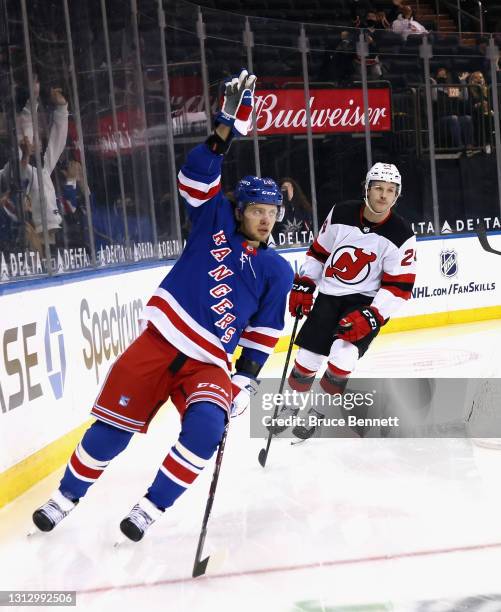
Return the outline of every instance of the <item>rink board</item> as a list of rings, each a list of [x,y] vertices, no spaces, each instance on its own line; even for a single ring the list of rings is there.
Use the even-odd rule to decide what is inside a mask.
[[[0,508],[64,462],[82,431],[82,423],[87,422],[89,411],[112,362],[139,333],[137,318],[142,308],[171,264],[159,264],[110,270],[23,284],[16,287],[0,287],[2,348],[0,361]],[[398,331],[501,317],[501,284],[497,257],[482,250],[476,237],[447,237],[418,241],[418,270],[415,293],[384,331]],[[304,249],[292,249],[282,253],[296,271],[304,258]],[[288,316],[283,336],[276,349],[283,350],[287,345],[292,322]],[[496,248],[501,249],[501,235],[491,235],[490,242]]]

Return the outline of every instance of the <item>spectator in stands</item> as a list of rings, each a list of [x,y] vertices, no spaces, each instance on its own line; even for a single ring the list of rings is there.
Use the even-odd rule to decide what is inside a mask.
[[[427,32],[426,28],[421,24],[412,18],[412,7],[403,4],[401,13],[397,19],[393,21],[392,26],[393,31],[401,35],[405,41],[410,34],[426,34]]]
[[[478,49],[484,57],[483,64],[483,68],[482,72],[486,75],[487,82],[491,85],[491,67],[490,60],[488,56],[488,52],[489,38],[483,38],[478,44]],[[497,79],[498,85],[501,81],[501,50],[496,59],[495,63],[496,69]],[[499,41],[497,41],[496,44],[499,49]]]
[[[374,35],[376,29],[379,25],[377,14],[375,11],[369,11],[365,17],[365,31],[370,35]]]
[[[373,11],[369,11],[365,17],[365,26],[364,30],[368,47],[368,51],[369,53],[366,59],[367,71],[368,78],[374,80],[379,79],[382,75],[382,66],[378,54],[377,46],[375,38],[375,32],[378,25],[377,14]],[[361,79],[361,58],[356,54],[354,61],[354,78]]]
[[[275,224],[272,235],[273,241],[276,246],[286,246],[288,247],[300,244],[310,244],[310,234],[313,225],[312,218],[312,207],[298,183],[290,177],[286,177],[281,180],[281,190],[285,207],[285,214],[283,220]]]
[[[402,13],[402,8],[405,4],[405,0],[392,0],[392,5],[386,11],[387,18],[390,24],[397,19]]]
[[[489,94],[484,75],[481,71],[475,71],[469,75],[468,83],[469,85],[469,93],[473,114],[474,126],[476,141],[479,146],[483,147],[486,154],[492,153],[491,142],[493,112],[490,105]]]
[[[363,20],[368,11],[372,11],[372,6],[370,0],[351,0],[349,3],[350,6],[352,22],[353,26],[357,28],[361,26]]]
[[[19,225],[18,213],[15,204],[11,198],[11,193],[8,191],[0,195],[0,252],[12,252],[16,250],[19,245],[17,241]]]
[[[52,172],[65,147],[68,128],[68,104],[60,88],[51,88],[50,98],[53,108],[52,117],[47,146],[42,161],[42,170],[43,190],[45,198],[45,210],[50,244],[55,244],[56,231],[61,228],[61,217],[57,205],[55,189],[51,179]],[[42,195],[39,187],[37,169],[30,161],[34,152],[33,131],[33,122],[29,100],[17,118],[17,131],[19,142],[21,163],[20,164],[21,181],[25,191],[26,202],[25,207],[31,215],[34,232],[38,237],[39,241],[35,244],[30,244],[31,235],[27,236],[30,247],[39,250],[43,235],[42,218]],[[10,162],[6,163],[0,174],[3,184],[10,181]],[[34,85],[35,93],[37,99],[40,91],[40,85],[37,79]]]
[[[386,15],[385,11],[381,10],[376,12],[377,24],[376,28],[377,27],[378,29],[391,30],[391,23],[388,19]]]
[[[356,45],[353,36],[347,29],[340,33],[341,38],[334,47],[334,52],[327,50],[324,55],[324,60],[319,70],[317,77],[317,81],[331,81],[337,85],[345,85],[352,81],[353,71],[353,63],[355,56]]]
[[[10,189],[14,186],[9,184],[11,179],[10,174],[10,161],[5,167],[0,181],[1,185],[0,190],[2,194],[0,198],[0,215],[2,218],[0,222],[1,229],[0,232],[5,238],[5,232],[12,232],[12,236],[8,239],[12,245],[12,251],[16,245],[18,250],[26,248],[31,251],[37,251],[42,258],[45,254],[45,251],[41,233],[36,233],[33,221],[31,198],[22,192],[19,194],[20,198],[19,210],[14,201],[14,198]],[[24,157],[24,153],[21,153],[21,163]]]
[[[437,122],[438,139],[441,145],[454,148],[466,148],[467,153],[473,149],[473,124],[471,115],[467,114],[465,103],[468,99],[468,89],[466,85],[467,73],[459,75],[460,85],[453,84],[449,71],[444,67],[439,67],[434,78],[431,79],[434,86],[431,91]]]
[[[85,246],[90,249],[90,241],[88,225],[88,217],[84,193],[83,171],[80,162],[72,160],[61,171],[65,178],[65,182],[60,200],[60,204],[63,214],[66,242],[70,247]],[[92,215],[92,223],[96,250],[116,244],[125,244],[125,234],[122,201],[118,196],[113,205],[104,205],[96,200],[94,193],[89,190],[89,199]],[[137,214],[133,199],[126,196],[125,200],[126,218],[130,243],[134,243],[151,241],[151,219],[146,215]]]
[[[81,247],[86,244],[87,223],[87,219],[84,194],[82,166],[77,160],[71,160],[66,163],[64,162],[59,165],[60,172],[63,177],[64,181],[62,188],[62,193],[58,199],[59,207],[63,222],[64,245],[70,248]],[[94,195],[90,192],[90,199]],[[61,186],[61,182],[57,183]]]

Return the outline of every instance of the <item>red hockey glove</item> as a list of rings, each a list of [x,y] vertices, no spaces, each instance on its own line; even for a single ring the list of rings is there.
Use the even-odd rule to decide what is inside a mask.
[[[351,342],[355,342],[360,340],[371,334],[375,336],[384,323],[384,319],[375,307],[367,307],[355,310],[344,316],[339,323],[337,334],[339,338]]]
[[[315,283],[310,278],[296,274],[294,278],[294,282],[292,288],[289,299],[289,311],[292,317],[299,316],[300,319],[302,315],[308,316],[313,306],[313,294],[316,288]]]

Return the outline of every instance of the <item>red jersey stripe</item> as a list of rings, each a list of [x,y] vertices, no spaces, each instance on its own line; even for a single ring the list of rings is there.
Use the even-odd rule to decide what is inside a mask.
[[[311,257],[323,264],[326,262],[323,259],[310,249],[306,252],[307,257]]]
[[[384,272],[381,282],[383,283],[387,282],[394,283],[414,283],[416,274],[410,274],[392,275]]]
[[[312,246],[321,253],[327,256],[331,255],[330,254],[330,252],[325,249],[318,241],[317,239],[313,242]]]
[[[231,364],[228,360],[228,356],[226,352],[213,344],[201,336],[185,323],[165,300],[158,296],[153,295],[147,303],[148,306],[154,306],[163,312],[178,330],[193,342],[205,350],[219,359],[223,360],[227,365],[228,368],[231,372]]]
[[[184,191],[194,198],[204,201],[208,200],[215,196],[219,192],[221,188],[221,184],[219,183],[215,186],[210,189],[206,192],[199,190],[184,184],[178,179],[178,188]]]
[[[411,291],[405,290],[403,290],[397,287],[385,285],[381,287],[394,295],[395,296],[406,300],[410,298],[411,296]]]
[[[278,340],[278,338],[266,335],[259,332],[251,331],[245,331],[241,334],[241,338],[243,338],[256,343],[261,344],[265,346],[270,348],[274,348]]]

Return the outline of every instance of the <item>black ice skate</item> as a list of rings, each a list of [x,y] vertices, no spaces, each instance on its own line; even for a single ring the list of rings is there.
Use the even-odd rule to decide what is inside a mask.
[[[308,411],[307,421],[305,425],[296,425],[292,431],[292,434],[296,437],[302,440],[306,440],[314,436],[317,430],[318,431],[325,416],[313,408]],[[310,416],[315,417],[317,421],[316,424],[308,425],[308,420]]]
[[[299,393],[307,392],[310,390],[315,378],[316,373],[301,366],[296,362],[288,378],[288,384],[291,389]],[[299,408],[288,406],[284,406],[278,415],[278,419],[285,419],[289,417],[296,417],[299,412]],[[278,435],[288,429],[289,425],[270,425],[266,428],[275,435]]]
[[[149,527],[165,512],[159,508],[144,496],[132,509],[128,515],[120,522],[120,530],[126,537],[135,542],[140,541]]]
[[[286,407],[281,410],[277,416],[277,419],[285,419],[289,417],[294,417],[299,413],[299,408],[294,408]],[[288,429],[289,425],[280,425],[274,424],[276,425],[267,425],[267,429],[274,435],[278,435],[282,433],[287,429]]]
[[[53,530],[55,526],[73,510],[78,503],[78,499],[73,501],[62,494],[60,490],[57,490],[45,504],[44,504],[34,512],[32,518],[34,523],[39,530],[46,532]]]

